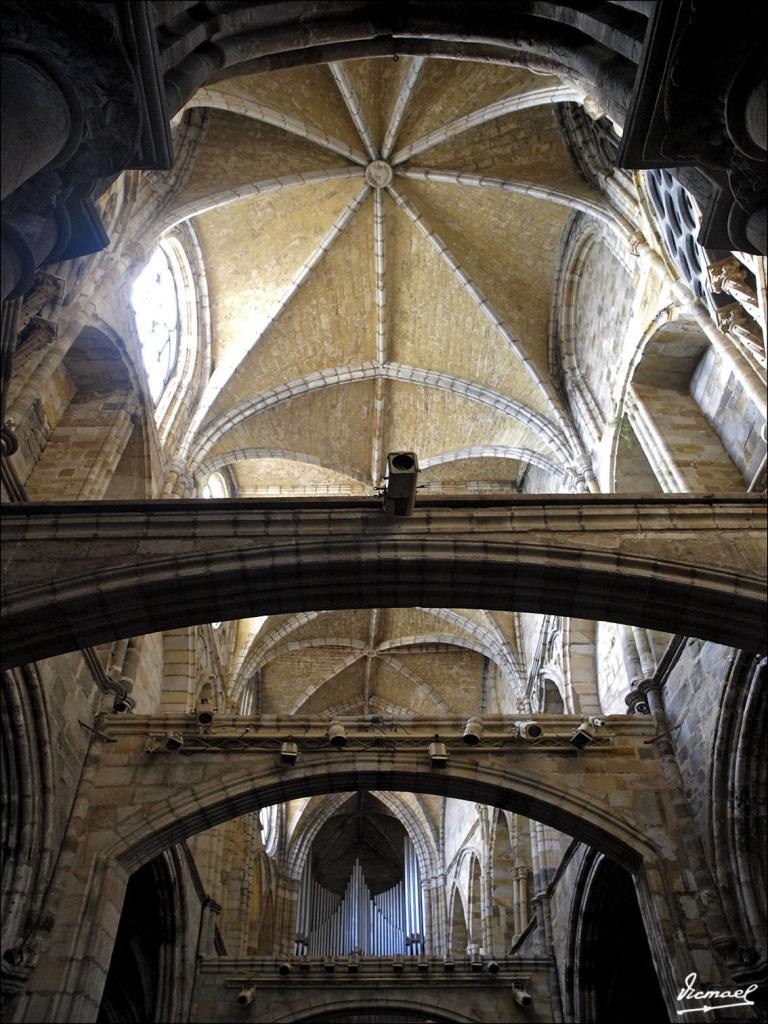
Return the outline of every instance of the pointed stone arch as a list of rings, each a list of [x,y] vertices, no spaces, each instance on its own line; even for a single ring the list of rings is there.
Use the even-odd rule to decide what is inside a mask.
[[[469,939],[469,934],[463,900],[458,885],[455,885],[452,892],[449,908],[449,916],[450,928],[448,945],[450,954],[455,957],[462,957],[466,955]]]

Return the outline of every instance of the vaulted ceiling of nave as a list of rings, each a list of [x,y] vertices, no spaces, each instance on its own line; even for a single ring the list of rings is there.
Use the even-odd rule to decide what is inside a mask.
[[[189,106],[206,108],[203,140],[163,216],[164,226],[189,220],[201,245],[210,301],[213,372],[188,431],[175,445],[200,478],[225,466],[237,495],[372,495],[381,485],[388,451],[413,450],[419,455],[421,494],[516,493],[530,472],[536,491],[558,491],[564,471],[577,461],[577,443],[550,372],[549,328],[559,241],[572,209],[595,210],[602,197],[579,175],[557,127],[553,103],[577,99],[572,86],[525,70],[475,63],[406,58],[353,61],[232,79],[201,90]],[[487,658],[515,691],[525,677],[519,617],[491,612],[411,609],[270,618],[254,636],[253,623],[240,623],[237,647],[239,685],[260,670],[260,712],[447,714],[481,709]]]
[[[196,418],[197,435],[187,439],[188,456],[198,465],[231,465],[241,495],[274,487],[321,493],[368,493],[381,482],[387,450],[416,450],[424,484],[449,493],[483,483],[515,487],[532,453],[535,462],[562,470],[573,450],[549,374],[548,331],[553,275],[560,235],[572,207],[601,203],[573,166],[557,128],[551,100],[573,98],[571,86],[518,69],[448,61],[371,59],[235,79],[200,92],[193,102],[213,108],[193,167],[166,217],[191,216],[205,259],[211,305],[214,373]],[[378,179],[367,165],[387,157]]]
[[[521,691],[525,687],[522,653],[524,642],[519,615],[481,610],[406,608],[302,613],[239,621],[237,646],[240,654],[235,667],[236,683],[241,687],[258,674],[257,709],[260,714],[357,715],[361,714],[439,716],[499,710],[498,701]]]

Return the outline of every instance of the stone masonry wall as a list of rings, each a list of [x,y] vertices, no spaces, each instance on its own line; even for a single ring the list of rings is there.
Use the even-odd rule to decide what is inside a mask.
[[[127,391],[93,397],[85,401],[73,400],[60,420],[27,483],[31,500],[61,499],[78,500],[103,497],[130,437],[133,427],[131,418],[137,407],[136,397]]]
[[[705,850],[708,846],[707,839],[711,828],[710,781],[715,731],[724,684],[735,653],[733,649],[693,639],[689,639],[664,684],[662,696],[667,715],[670,734],[680,769],[683,783]]]
[[[642,402],[671,457],[672,462],[687,490],[695,492],[713,493],[743,490],[744,486],[740,473],[724,449],[719,437],[704,418],[695,401],[688,395],[673,389],[635,385],[634,389],[638,400]]]
[[[765,453],[765,441],[762,435],[766,423],[765,409],[758,409],[745,393],[742,387],[711,347],[699,363],[691,381],[691,394],[746,483],[751,482]]]
[[[74,385],[65,368],[60,365],[55,372],[46,380],[32,406],[30,413],[18,430],[19,450],[14,456],[16,469],[22,482],[27,480],[40,459],[51,435],[72,399],[74,392]]]
[[[565,993],[568,982],[567,969],[570,959],[569,944],[570,936],[570,920],[573,909],[573,898],[578,877],[586,857],[590,852],[590,848],[582,843],[573,848],[561,875],[552,887],[549,896],[549,904],[552,926],[553,950],[561,994]]]

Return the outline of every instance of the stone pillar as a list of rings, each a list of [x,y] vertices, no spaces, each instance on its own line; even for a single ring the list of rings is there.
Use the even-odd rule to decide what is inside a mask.
[[[560,844],[560,833],[556,830],[539,822],[531,822],[531,846],[533,862],[533,890],[535,894],[546,891],[557,868],[561,851]]]
[[[623,660],[629,685],[634,686],[644,675],[632,627],[620,623],[617,627]]]
[[[241,872],[239,888],[240,922],[236,955],[245,957],[248,953],[248,949],[255,897],[259,894],[255,891],[254,871],[262,844],[258,824],[258,815],[251,812],[244,817],[243,821],[245,836],[244,866]]]
[[[512,870],[513,900],[512,910],[513,922],[513,942],[516,942],[529,923],[529,873],[527,865],[521,864],[515,866]]]
[[[643,675],[650,678],[656,670],[656,660],[651,647],[647,632],[644,628],[633,626],[631,628],[635,643]]]
[[[549,899],[544,892],[538,892],[531,901],[535,909],[538,921],[538,928],[540,939],[545,955],[550,958],[550,979],[552,1019],[554,1024],[560,1024],[564,1020],[560,998],[560,987],[554,951],[553,934],[550,905]]]
[[[131,708],[135,705],[130,695],[135,683],[144,637],[135,637],[130,639],[125,638],[115,642],[110,656],[107,674],[110,680],[116,685],[115,690],[124,708]]]
[[[67,81],[63,64],[55,65],[52,61],[39,62],[32,52],[3,53],[0,63],[2,82],[0,105],[2,113],[2,170],[0,180],[0,199],[4,199],[34,175],[49,166],[59,162],[76,149],[82,136],[83,118],[82,107],[74,90]]]
[[[275,932],[275,955],[282,959],[287,959],[292,956],[294,951],[297,919],[299,894],[301,887],[301,878],[283,877],[278,889],[274,924]]]
[[[541,889],[539,883],[542,875],[540,854],[537,827],[537,823],[531,821],[530,826],[530,841],[533,883],[533,891],[534,895],[538,894]]]
[[[480,895],[481,919],[482,952],[487,955],[496,955],[494,936],[493,900],[493,877],[491,869],[487,866],[481,872],[481,891]],[[490,856],[486,851],[486,858],[490,860]]]
[[[29,379],[45,357],[45,353],[52,344],[56,342],[58,331],[58,323],[38,316],[33,316],[20,332],[16,350],[14,354],[14,371],[18,378],[22,373],[25,379]]]
[[[206,896],[201,907],[200,938],[198,951],[200,955],[211,955],[215,953],[215,941],[216,919],[222,910],[221,905],[210,896]]]
[[[3,430],[3,455],[8,456],[17,450],[17,443],[10,428],[5,426],[6,419],[8,384],[11,378],[13,367],[13,360],[17,341],[22,305],[21,298],[16,300],[0,303],[0,385],[2,389],[0,393],[0,424]]]
[[[160,498],[182,498],[186,496],[191,488],[191,484],[190,477],[186,469],[185,465],[177,460],[171,460],[167,465],[161,489]]]
[[[600,493],[600,488],[596,477],[592,470],[588,468],[585,470],[584,477],[588,493]]]
[[[68,319],[58,321],[56,335],[49,334],[45,345],[38,345],[31,357],[17,360],[14,355],[13,376],[7,399],[8,415],[18,423],[23,423],[28,416],[44,385],[48,382],[83,329],[85,322],[84,316],[78,315],[71,317],[72,308],[68,308]],[[95,312],[95,307],[89,306],[90,312]]]
[[[426,954],[434,956],[446,956],[449,952],[449,935],[447,919],[446,884],[446,876],[441,873],[422,881],[426,897],[425,906]]]
[[[424,921],[424,949],[427,956],[435,956],[440,947],[440,943],[435,941],[435,930],[436,926],[435,913],[433,902],[432,890],[427,879],[422,878],[420,882]]]
[[[676,463],[674,456],[667,443],[663,432],[658,429],[652,414],[643,398],[631,384],[627,392],[626,411],[631,427],[650,466],[663,491],[667,493],[683,493],[689,490],[685,477]]]
[[[24,298],[3,304],[2,333],[2,351],[3,355],[0,421],[4,423],[12,372],[17,375],[20,360],[26,378],[33,374],[52,344],[57,340],[58,324],[42,317],[41,312],[61,300],[64,283],[62,279],[39,271],[35,276],[32,291]],[[35,377],[35,383],[39,387],[40,381]],[[20,354],[16,351],[21,345]]]
[[[678,827],[677,839],[687,859],[689,870],[694,878],[698,907],[690,910],[689,934],[697,936],[696,924],[701,927],[700,915],[705,907],[705,919],[703,923],[711,946],[722,958],[723,962],[739,969],[740,962],[733,933],[728,923],[721,900],[703,853],[700,840],[685,793],[679,767],[670,735],[659,684],[655,679],[643,679],[636,688],[646,700],[650,713],[655,719],[657,731],[656,742],[661,761],[662,770],[672,798]]]

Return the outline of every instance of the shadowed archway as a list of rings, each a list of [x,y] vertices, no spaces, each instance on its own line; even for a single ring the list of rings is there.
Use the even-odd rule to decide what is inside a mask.
[[[587,856],[577,902],[578,918],[571,944],[573,961],[570,965],[574,984],[573,1003],[576,1020],[594,1024],[639,1024],[646,1021],[662,1022],[669,1019],[654,968],[637,900],[630,876],[619,866],[594,853]]]
[[[430,769],[427,754],[343,750],[303,757],[300,767],[276,766],[273,753],[256,754],[259,764],[240,757],[236,774],[222,773],[221,754],[198,754],[191,760],[175,754],[163,758],[163,788],[154,781],[151,759],[145,788],[134,768],[136,798],[113,830],[99,833],[99,841],[78,845],[61,866],[79,880],[57,925],[62,931],[59,947],[68,962],[81,964],[80,950],[96,949],[95,935],[113,930],[114,907],[122,905],[127,877],[162,850],[188,836],[256,808],[316,794],[367,789],[432,793],[489,804],[537,819],[593,845],[633,873],[644,923],[670,1004],[674,996],[675,975],[700,941],[691,934],[678,952],[676,938],[686,927],[674,894],[684,875],[685,853],[679,845],[669,845],[669,823],[674,814],[654,760],[629,754],[629,761],[645,778],[637,792],[643,796],[634,815],[608,808],[601,796],[588,797],[592,779],[604,783],[606,774],[583,768],[588,762],[595,766],[593,755],[571,754],[564,763],[561,755],[534,754],[536,764],[528,758],[516,769],[508,756],[475,750],[465,765],[457,755],[441,773]],[[58,1019],[92,1020],[100,999],[103,977],[90,961],[87,976],[73,979],[72,995],[56,993],[52,1007]],[[96,782],[92,813],[100,814],[98,790],[110,801],[112,789]],[[137,751],[145,759],[146,733],[142,734]],[[648,733],[642,722],[638,727],[637,743]],[[108,756],[93,776],[97,781],[108,761]],[[549,763],[549,772],[535,769]],[[127,746],[119,743],[124,758]],[[209,781],[190,782],[207,776]]]

